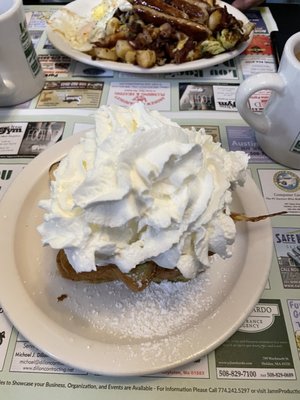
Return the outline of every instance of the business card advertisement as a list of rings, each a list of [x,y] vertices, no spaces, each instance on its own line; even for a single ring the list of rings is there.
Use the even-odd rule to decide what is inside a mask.
[[[231,151],[237,151],[237,150],[246,152],[250,157],[249,163],[272,163],[272,160],[266,156],[259,146],[256,140],[254,131],[251,127],[247,126],[226,126],[226,130],[229,149]]]
[[[280,300],[260,300],[242,326],[234,335],[215,351],[216,366],[218,379],[244,379],[267,380],[292,380],[296,379],[295,371],[288,336]]]
[[[252,39],[251,43],[243,53],[243,55],[266,55],[271,56],[273,55],[270,37],[269,35],[261,34],[255,34]]]
[[[5,316],[2,308],[0,305],[0,371],[2,371],[4,364],[7,352],[9,342],[11,334],[13,327]]]
[[[42,109],[51,108],[69,108],[73,109],[80,108],[98,108],[100,104],[104,82],[86,81],[46,81],[44,88],[38,98],[36,108],[44,108]]]
[[[276,72],[276,66],[272,50],[271,40],[269,35],[256,33],[261,28],[261,32],[265,34],[265,24],[264,27],[257,25],[256,28],[255,33],[251,42],[244,52],[240,55],[239,60],[244,80],[245,79],[250,76],[259,73],[272,72]]]
[[[130,106],[137,102],[141,102],[149,109],[153,109],[161,111],[170,111],[171,105],[171,88],[170,83],[156,82],[133,82],[129,83],[115,82],[111,82],[107,102],[108,106],[114,104],[120,106]]]
[[[300,226],[299,229],[291,228],[273,228],[273,239],[279,268],[282,280],[283,286],[286,289],[300,289]]]
[[[254,29],[255,34],[264,34],[268,33],[268,30],[264,20],[262,17],[260,10],[250,9],[245,11],[245,14],[249,20],[250,21],[255,24],[255,31]]]
[[[236,93],[238,86],[234,85],[214,85],[213,88],[214,92],[215,104],[215,110],[218,111],[237,111],[236,104]]]
[[[258,173],[261,185],[262,192],[269,212],[272,213],[285,211],[290,215],[300,215],[300,171],[296,170],[285,170],[263,169],[258,169]]]
[[[0,158],[17,157],[15,158],[24,157],[34,157],[63,138],[62,137],[66,123],[62,121],[39,121],[37,122],[12,122],[0,123]]]
[[[259,55],[251,54],[246,55],[240,55],[240,63],[243,76],[244,80],[250,76],[260,73],[271,73],[276,72],[276,66],[275,62],[274,57],[270,55],[266,55],[262,57]]]
[[[295,343],[298,352],[299,360],[300,358],[300,299],[289,299],[287,302],[291,320],[294,331]]]
[[[206,84],[192,83],[179,83],[179,105],[180,111],[205,110],[215,110],[215,105],[213,89],[213,85]]]
[[[65,78],[70,75],[71,65],[71,59],[68,57],[64,55],[58,54],[60,55],[50,55],[46,54],[48,55],[39,55],[39,57],[38,57],[42,67],[44,73],[47,78]]]
[[[36,373],[57,374],[64,374],[87,375],[85,372],[76,370],[76,369],[70,366],[67,366],[58,361],[53,359],[44,353],[37,349],[34,345],[29,342],[20,334],[18,334],[10,367],[10,372],[32,372]]]
[[[235,100],[237,85],[231,84],[218,84],[202,84],[189,82],[191,83],[179,83],[179,107],[180,111],[204,110],[225,111],[237,111]]]

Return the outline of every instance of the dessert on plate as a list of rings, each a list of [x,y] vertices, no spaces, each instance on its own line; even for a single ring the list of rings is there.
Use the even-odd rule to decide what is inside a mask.
[[[231,257],[231,249],[236,233],[235,223],[230,210],[232,191],[237,184],[243,184],[249,157],[242,151],[229,152],[213,141],[211,135],[206,135],[204,129],[186,129],[155,111],[148,111],[141,102],[127,108],[112,106],[102,106],[95,115],[95,128],[89,130],[61,161],[52,168],[50,180],[50,199],[40,201],[40,205],[45,211],[43,223],[37,228],[44,244],[58,250],[57,260],[58,268],[63,276],[70,279],[103,282],[121,280],[134,291],[143,290],[152,281],[159,282],[165,279],[176,281],[192,279],[211,265],[211,254],[217,254],[223,258]]]

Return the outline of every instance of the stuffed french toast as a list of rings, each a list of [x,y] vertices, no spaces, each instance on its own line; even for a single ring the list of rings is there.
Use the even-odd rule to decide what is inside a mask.
[[[95,128],[90,130],[50,172],[50,198],[38,204],[45,210],[44,221],[38,228],[44,244],[58,250],[57,261],[58,268],[63,277],[74,280],[84,280],[97,283],[121,280],[133,291],[141,291],[152,282],[190,280],[210,266],[213,253],[225,258],[231,257],[231,248],[236,236],[235,219],[242,218],[231,213],[232,191],[237,184],[243,184],[249,157],[242,151],[228,152],[206,135],[204,129],[185,129],[154,111],[149,111],[140,102],[129,108],[102,106],[95,116]]]

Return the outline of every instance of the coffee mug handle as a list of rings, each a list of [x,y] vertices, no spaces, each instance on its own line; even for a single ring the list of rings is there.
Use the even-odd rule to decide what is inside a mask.
[[[255,92],[266,89],[273,90],[280,94],[284,91],[285,83],[282,77],[277,73],[262,73],[260,74],[254,75],[246,79],[239,87],[236,94],[236,105],[239,112],[243,119],[255,130],[261,133],[266,133],[270,130],[271,122],[269,118],[262,112],[261,114],[255,113],[248,107],[248,100]]]

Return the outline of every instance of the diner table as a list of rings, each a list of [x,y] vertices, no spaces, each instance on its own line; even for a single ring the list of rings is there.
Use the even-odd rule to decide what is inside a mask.
[[[20,172],[37,157],[56,143],[92,127],[94,122],[93,115],[101,105],[129,106],[138,101],[143,102],[148,109],[158,111],[185,127],[202,127],[228,150],[243,150],[250,155],[248,171],[259,190],[269,214],[285,210],[285,214],[272,218],[272,263],[268,280],[260,299],[239,330],[213,351],[194,361],[174,369],[148,375],[121,377],[86,372],[65,364],[30,343],[30,338],[25,338],[10,321],[0,303],[0,398],[29,400],[46,399],[156,399],[241,399],[300,399],[300,170],[292,170],[273,161],[264,154],[256,142],[254,132],[238,114],[235,102],[235,93],[240,83],[249,76],[262,72],[275,72],[277,68],[270,33],[278,30],[277,43],[280,47],[291,34],[299,30],[299,4],[268,4],[244,12],[256,25],[252,43],[242,54],[224,63],[203,69],[152,75],[113,71],[93,67],[74,60],[56,50],[49,41],[45,31],[47,20],[63,4],[29,1],[25,5],[28,28],[47,80],[42,92],[32,100],[14,107],[0,107],[0,202]],[[254,111],[261,112],[271,93],[265,90],[257,93],[250,98],[250,106]],[[5,274],[0,279],[5,281]]]

